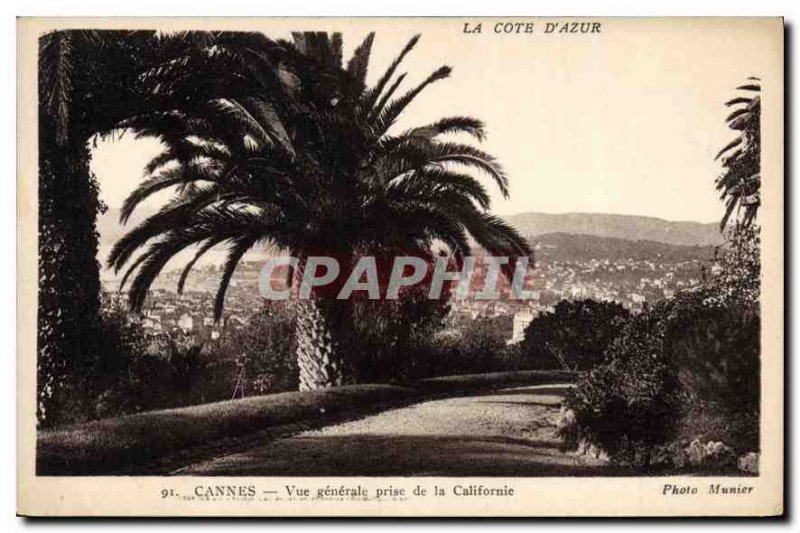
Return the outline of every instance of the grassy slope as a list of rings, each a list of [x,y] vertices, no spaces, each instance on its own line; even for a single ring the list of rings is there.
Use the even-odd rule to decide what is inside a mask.
[[[452,376],[419,381],[408,387],[385,385],[354,385],[319,391],[290,392],[167,410],[153,411],[39,432],[37,446],[37,474],[42,475],[88,475],[137,473],[145,466],[187,449],[295,423],[309,423],[320,426],[336,422],[336,417],[419,401],[434,394],[453,394],[508,386],[572,381],[572,374],[561,372],[524,371],[474,375]]]

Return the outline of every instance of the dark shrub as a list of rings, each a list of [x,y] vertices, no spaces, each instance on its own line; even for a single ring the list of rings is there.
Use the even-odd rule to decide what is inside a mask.
[[[579,433],[612,453],[620,454],[678,439],[696,439],[722,441],[740,451],[757,449],[760,380],[758,307],[743,300],[730,301],[715,287],[678,295],[633,318],[609,347],[606,363],[580,377],[575,390],[568,395],[567,404],[575,413]]]
[[[526,330],[524,339],[520,347],[521,357],[525,359],[529,368],[576,370],[587,370],[603,362],[606,349],[630,316],[629,312],[617,303],[589,300],[565,301],[558,302],[553,312],[542,313],[533,320]]]
[[[428,299],[426,286],[422,284],[407,288],[396,300],[357,300],[353,302],[353,344],[350,356],[358,382],[364,383],[401,382],[418,377],[428,377],[419,375],[420,361],[430,355],[434,337],[445,326],[445,318],[451,309],[447,298]]]
[[[228,400],[236,392],[237,396],[247,396],[297,390],[298,376],[295,348],[295,320],[294,311],[290,303],[277,301],[265,301],[264,306],[250,317],[245,327],[234,332],[209,348],[217,361],[225,361],[232,369],[228,381]]]
[[[759,447],[758,423],[760,403],[760,316],[757,304],[739,300],[720,303],[718,290],[707,290],[677,298],[672,304],[666,321],[668,343],[666,347],[667,356],[677,368],[680,386],[686,397],[685,411],[680,434],[690,439],[701,436],[710,440],[720,440],[743,450],[753,450]]]
[[[92,368],[84,376],[82,391],[77,396],[83,397],[89,409],[81,419],[73,419],[72,422],[127,413],[135,409],[135,405],[128,396],[127,386],[131,377],[130,370],[133,363],[145,355],[147,342],[145,334],[139,322],[131,319],[127,311],[120,302],[112,300],[104,293],[104,301],[95,348],[95,355]],[[79,413],[72,411],[73,417]]]
[[[228,332],[220,339],[196,345],[192,338],[176,332],[155,337],[147,337],[138,322],[119,306],[109,305],[104,314],[103,350],[86,394],[91,397],[94,412],[82,419],[102,418],[158,409],[194,405],[240,397],[294,390],[298,381],[294,350],[294,319],[289,306],[281,302],[269,302],[249,319],[247,327]]]
[[[663,441],[671,431],[679,412],[675,369],[665,357],[664,346],[664,325],[660,322],[658,312],[645,312],[629,321],[620,334],[610,345],[606,363],[598,366],[579,378],[576,388],[568,394],[565,404],[575,412],[577,424],[584,436],[614,455],[632,451],[637,447],[647,446]]]
[[[512,327],[512,318],[506,317],[452,317],[448,328],[431,339],[417,351],[411,354],[409,373],[411,378],[423,378],[437,376],[518,370],[520,366],[515,347],[506,346],[506,341],[511,337]]]

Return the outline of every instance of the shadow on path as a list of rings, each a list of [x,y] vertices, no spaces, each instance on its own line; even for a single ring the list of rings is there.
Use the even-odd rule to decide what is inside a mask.
[[[310,431],[177,470],[176,475],[265,476],[440,476],[463,477],[608,476],[631,475],[632,471],[627,468],[596,464],[561,451],[561,440],[555,436],[555,424],[563,395],[570,386],[556,385],[509,389],[476,394],[472,396],[435,400],[387,411],[359,420]]]
[[[599,476],[630,475],[630,470],[582,464],[564,464],[562,453],[555,442],[495,437],[472,437],[355,435],[296,437],[276,442],[269,446],[238,454],[196,467],[189,473],[195,475],[345,476],[350,475],[375,476],[504,476]]]
[[[518,396],[522,397],[539,396],[555,396],[562,397],[570,390],[575,387],[571,385],[562,385],[543,385],[500,390],[482,392],[471,394],[470,397],[476,398],[490,396]]]

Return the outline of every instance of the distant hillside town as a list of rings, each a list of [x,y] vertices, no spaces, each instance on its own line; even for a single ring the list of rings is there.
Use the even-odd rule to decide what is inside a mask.
[[[618,302],[635,314],[639,312],[649,303],[672,297],[676,292],[699,285],[705,271],[713,271],[715,250],[713,246],[679,245],[653,241],[625,239],[559,232],[529,237],[534,249],[534,266],[529,272],[526,287],[533,292],[534,299],[526,301],[508,300],[483,301],[470,298],[450,301],[452,318],[506,317],[513,325],[513,334],[508,340],[509,344],[521,341],[528,324],[540,313],[550,311],[561,300],[589,299]],[[226,295],[225,315],[218,325],[213,319],[213,299],[220,275],[220,265],[207,264],[195,268],[187,279],[184,294],[178,295],[176,291],[181,269],[170,270],[161,275],[153,285],[141,318],[143,327],[149,335],[166,336],[189,343],[199,343],[217,339],[227,332],[243,327],[249,319],[265,303],[258,293],[258,279],[263,260],[249,260],[241,263],[237,269]],[[117,277],[108,275],[104,279],[104,288],[119,300]],[[484,275],[485,265],[480,258],[481,252],[476,249],[476,277]]]

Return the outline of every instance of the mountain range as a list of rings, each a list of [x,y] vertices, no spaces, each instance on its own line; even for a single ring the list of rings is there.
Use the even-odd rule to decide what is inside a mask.
[[[672,221],[651,217],[612,214],[584,213],[550,214],[530,212],[502,217],[511,225],[538,247],[539,258],[555,260],[612,259],[683,258],[708,257],[708,247],[721,244],[722,240],[717,223],[682,222]],[[135,212],[124,228],[119,223],[119,208],[109,208],[106,213],[98,218],[97,225],[100,236],[101,257],[105,259],[110,248],[128,230],[134,227],[154,212],[143,210]],[[216,263],[224,260],[224,254],[210,254],[209,259]]]
[[[714,247],[698,245],[678,245],[646,240],[633,240],[581,234],[557,233],[551,233],[532,237],[530,241],[535,250],[535,260],[549,263],[555,261],[571,261],[608,260],[614,262],[626,260],[641,261],[650,261],[662,263],[675,263],[695,260],[706,261],[714,258]]]
[[[529,238],[550,233],[563,233],[587,235],[639,241],[650,241],[676,245],[705,246],[720,245],[722,241],[718,224],[683,221],[670,221],[653,217],[614,214],[582,213],[551,214],[531,212],[502,217],[524,236]]]

